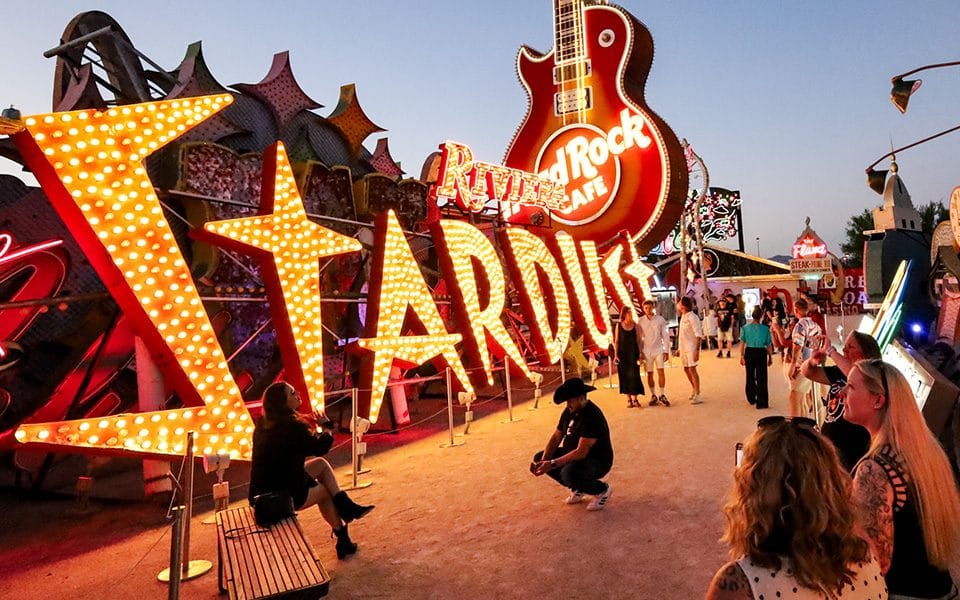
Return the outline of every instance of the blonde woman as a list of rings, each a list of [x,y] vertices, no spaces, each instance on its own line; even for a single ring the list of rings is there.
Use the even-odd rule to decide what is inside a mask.
[[[831,443],[817,432],[811,419],[773,416],[760,419],[756,432],[744,443],[742,465],[735,471],[734,482],[724,509],[727,525],[722,541],[729,543],[732,560],[717,571],[705,595],[708,600],[758,600],[887,599],[887,594],[879,564],[872,558],[869,544],[857,527],[851,496],[851,480],[841,466]]]
[[[854,472],[854,495],[860,505],[865,528],[886,578],[891,599],[951,599],[959,596],[948,570],[960,551],[960,499],[948,459],[937,441],[928,429],[907,381],[897,369],[879,359],[858,361],[850,371],[844,394],[846,419],[865,427],[871,433],[871,444],[867,454],[857,465]]]

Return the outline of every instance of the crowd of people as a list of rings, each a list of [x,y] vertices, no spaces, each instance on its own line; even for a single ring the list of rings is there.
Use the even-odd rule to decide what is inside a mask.
[[[755,432],[747,439],[725,509],[727,525],[723,540],[730,545],[731,561],[718,570],[706,594],[713,600],[781,598],[825,598],[960,599],[948,567],[960,557],[960,493],[946,453],[927,427],[907,380],[896,368],[883,362],[877,340],[861,332],[850,333],[839,351],[829,344],[822,321],[816,320],[805,297],[795,300],[789,320],[781,300],[771,293],[752,311],[750,323],[740,323],[736,297],[726,294],[699,319],[691,299],[683,296],[678,303],[677,354],[692,388],[691,402],[701,402],[697,365],[702,348],[712,349],[711,336],[716,335],[717,358],[730,358],[735,341],[739,342],[741,364],[745,369],[745,394],[749,403],[759,409],[769,408],[767,372],[779,352],[789,387],[789,415],[760,418]],[[637,370],[630,380],[640,382],[639,367],[647,368],[653,389],[652,368],[644,366],[650,357],[668,357],[670,339],[666,324],[655,320],[652,303],[645,307],[646,326],[621,318],[633,335],[618,335],[621,378],[628,367]],[[814,381],[826,386],[821,422],[807,417],[813,410],[810,390]]]
[[[873,337],[856,331],[847,337],[841,351],[824,342],[823,328],[810,318],[805,300],[794,302],[795,323],[788,333],[775,333],[776,308],[757,306],[736,337],[728,334],[737,320],[736,302],[733,297],[717,303],[718,357],[730,357],[737,338],[745,371],[747,400],[761,410],[769,406],[766,372],[773,362],[777,334],[790,342],[783,364],[791,390],[790,415],[762,417],[744,445],[724,510],[727,523],[722,540],[730,546],[730,561],[718,569],[705,595],[710,600],[817,599],[960,599],[948,566],[960,556],[960,495],[949,460],[924,420],[905,376],[880,358],[880,349]],[[374,508],[356,504],[338,486],[330,466],[322,457],[333,446],[332,432],[319,415],[313,424],[299,415],[300,397],[290,384],[276,382],[265,391],[262,415],[254,431],[250,499],[256,510],[259,501],[280,494],[297,511],[316,505],[336,537],[336,553],[341,560],[358,551],[347,530],[348,525]],[[566,405],[544,448],[535,454],[529,468],[534,476],[547,475],[569,491],[565,501],[575,505],[589,498],[588,511],[603,510],[613,489],[605,479],[615,458],[608,425],[602,410],[587,397],[595,388],[574,377],[554,391],[554,403]],[[671,405],[665,394],[664,365],[671,352],[670,328],[648,300],[636,321],[629,306],[622,310],[615,334],[614,355],[620,374],[620,392],[628,397],[628,407],[637,407],[644,390],[641,368],[646,371],[653,404]],[[690,403],[702,403],[697,365],[705,332],[688,296],[678,302],[677,354],[691,386]],[[796,413],[805,412],[803,396],[812,381],[827,385],[823,423]]]

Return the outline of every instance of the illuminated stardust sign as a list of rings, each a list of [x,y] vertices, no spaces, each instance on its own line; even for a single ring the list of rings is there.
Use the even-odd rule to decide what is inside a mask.
[[[12,138],[49,198],[185,407],[179,409],[20,425],[15,434],[17,442],[111,453],[154,455],[182,455],[186,430],[197,431],[196,451],[250,459],[253,424],[195,284],[142,162],[147,156],[233,102],[230,95],[220,95],[28,117]],[[356,350],[365,354],[358,385],[370,420],[376,422],[391,368],[441,360],[450,368],[458,386],[468,391],[493,382],[491,354],[532,380],[533,375],[503,323],[507,295],[505,271],[489,237],[470,223],[440,220],[431,226],[442,271],[449,282],[458,331],[450,331],[443,320],[394,212],[377,215],[366,328]],[[360,243],[308,220],[282,143],[265,150],[259,215],[207,223],[191,235],[255,256],[259,261],[288,381],[302,393],[304,411],[324,408],[323,344],[321,334],[320,259],[360,250]],[[542,365],[555,363],[567,347],[574,323],[584,332],[586,346],[605,351],[610,338],[607,294],[616,306],[635,306],[636,296],[644,293],[651,270],[640,262],[626,233],[600,258],[595,243],[558,232],[543,239],[522,228],[508,227],[497,232],[508,272],[517,289],[533,345]],[[541,183],[535,174],[486,167],[492,189],[504,190],[498,174],[507,173],[513,181]],[[0,238],[4,256],[11,256],[8,238]]]

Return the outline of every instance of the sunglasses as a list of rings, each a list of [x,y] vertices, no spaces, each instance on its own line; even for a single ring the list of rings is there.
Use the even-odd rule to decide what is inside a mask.
[[[758,429],[785,422],[790,422],[794,426],[798,428],[809,428],[807,429],[817,430],[817,422],[813,419],[806,417],[795,417],[773,416],[768,416],[758,420],[757,425]]]
[[[882,359],[871,359],[867,362],[872,366],[879,368],[883,392],[884,394],[884,398],[889,398],[889,394],[888,387],[887,378],[885,373],[884,362]]]

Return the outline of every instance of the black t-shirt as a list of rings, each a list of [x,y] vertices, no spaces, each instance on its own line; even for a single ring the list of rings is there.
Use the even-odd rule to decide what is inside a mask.
[[[866,453],[870,445],[870,434],[864,427],[847,421],[843,416],[844,404],[840,393],[848,381],[838,366],[824,366],[824,372],[831,383],[829,389],[827,397],[823,399],[825,410],[825,419],[820,432],[831,441],[837,450],[841,463],[847,471],[851,472],[853,468]]]
[[[265,427],[263,419],[258,422],[253,435],[252,462],[249,492],[250,499],[257,495],[268,492],[285,490],[289,492],[298,506],[305,500],[307,489],[316,485],[314,481],[304,469],[304,462],[307,457],[325,455],[330,449],[333,442],[333,436],[327,433],[313,433],[305,422],[292,417],[273,423],[269,428]]]
[[[951,591],[953,584],[950,572],[934,566],[928,561],[925,540],[919,514],[914,487],[898,453],[887,445],[870,456],[884,469],[894,493],[893,518],[894,525],[892,554],[890,567],[885,577],[890,594],[921,598],[938,598],[947,596]]]
[[[717,302],[717,309],[716,311],[718,326],[721,331],[728,331],[732,325],[735,311],[735,303],[722,299]]]
[[[590,401],[578,413],[573,413],[566,407],[560,417],[557,428],[563,436],[559,449],[559,456],[573,451],[578,445],[581,437],[596,440],[589,450],[587,458],[609,468],[613,462],[613,451],[607,422],[601,410]]]

